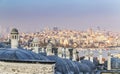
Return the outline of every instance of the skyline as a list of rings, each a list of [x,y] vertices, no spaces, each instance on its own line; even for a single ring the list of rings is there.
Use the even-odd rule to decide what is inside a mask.
[[[98,0],[100,1],[92,0],[62,0],[58,1],[54,0],[35,0],[37,1],[31,0],[0,0],[0,25],[4,27],[14,27],[18,28],[22,31],[28,32],[26,31],[35,31],[35,29],[38,30],[47,27],[53,28],[51,27],[57,27],[65,29],[72,29],[81,30],[85,30],[89,28],[94,28],[95,30],[98,26],[99,27],[103,30],[118,32],[120,31],[119,26],[120,28],[120,1],[118,0]]]

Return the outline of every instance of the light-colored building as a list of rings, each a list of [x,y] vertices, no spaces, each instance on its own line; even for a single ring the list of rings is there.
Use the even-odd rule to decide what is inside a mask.
[[[54,67],[55,69],[55,62],[53,61],[51,61],[44,56],[40,55],[37,54],[31,51],[24,49],[17,48],[20,46],[18,46],[19,44],[18,39],[19,41],[19,34],[18,30],[14,28],[13,30],[12,28],[11,35],[11,48],[5,48],[0,50],[0,74],[54,74],[55,70]]]

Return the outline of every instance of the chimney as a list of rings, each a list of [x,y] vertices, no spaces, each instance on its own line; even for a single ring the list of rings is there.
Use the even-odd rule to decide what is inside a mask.
[[[108,55],[107,66],[107,70],[111,70],[111,55],[110,51],[108,51]]]
[[[90,61],[93,62],[93,53],[91,49],[90,54]]]
[[[99,64],[100,64],[104,63],[102,61],[102,49],[100,49],[99,52]]]
[[[19,44],[18,41],[19,43],[19,33],[17,29],[15,28],[13,28],[11,32],[11,48],[18,48]]]

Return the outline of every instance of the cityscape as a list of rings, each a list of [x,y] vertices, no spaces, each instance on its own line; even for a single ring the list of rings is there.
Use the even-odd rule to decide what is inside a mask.
[[[120,39],[119,34],[117,34],[112,32],[98,31],[100,30],[95,31],[92,29],[91,28],[85,31],[67,30],[62,30],[56,27],[55,26],[52,30],[48,28],[46,28],[42,31],[41,32],[29,33],[19,33],[18,29],[14,28],[10,30],[12,31],[7,35],[7,37],[0,38],[1,41],[0,46],[1,71],[6,71],[3,73],[7,74],[11,74],[15,73],[22,74],[22,73],[29,74],[35,74],[33,73],[42,74],[85,74],[83,73],[88,74],[115,73],[119,74],[120,66],[119,67],[120,57],[120,49],[119,51]],[[33,65],[35,69],[27,67],[31,65],[31,67],[33,63],[35,65]],[[29,63],[25,66],[21,67],[24,63]],[[5,69],[6,65],[10,67],[10,69]],[[11,64],[12,62],[18,66],[16,66]],[[19,66],[16,62],[21,63]],[[39,67],[41,70],[36,69]],[[39,64],[42,67],[37,66]],[[46,64],[46,67],[44,67],[44,64]],[[65,71],[61,69],[66,69]],[[25,68],[25,71],[22,70]],[[4,64],[1,63],[5,62],[4,63]],[[36,64],[37,61],[38,64]],[[43,69],[46,68],[46,70]],[[83,69],[86,68],[88,69]],[[73,70],[76,69],[78,70]]]
[[[66,47],[79,48],[100,48],[115,47],[119,47],[120,45],[120,33],[111,32],[107,31],[94,30],[91,28],[87,29],[86,31],[74,30],[60,29],[57,27],[53,27],[53,29],[48,28],[44,28],[44,30],[39,32],[33,32],[29,33],[21,32],[20,35],[20,41],[19,39],[20,45],[21,45],[25,48],[29,48],[30,47],[30,43],[31,43],[33,39],[37,37],[39,41],[41,47],[43,47],[47,44],[48,44],[49,39],[50,40],[52,40],[56,47],[64,47],[62,46]],[[9,40],[10,39],[10,35],[8,32],[6,35],[1,33],[1,36],[0,41],[4,42],[5,41]],[[3,35],[5,36],[2,36]]]
[[[6,0],[1,0],[0,3],[0,74],[120,74],[120,18],[120,1],[118,0],[114,1],[112,0],[102,0],[98,1],[94,0],[62,0],[58,1],[54,0],[35,0],[37,1],[29,0],[10,0],[12,1]]]

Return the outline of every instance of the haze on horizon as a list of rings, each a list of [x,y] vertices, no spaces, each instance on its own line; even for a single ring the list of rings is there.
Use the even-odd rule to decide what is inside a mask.
[[[0,26],[5,27],[14,27],[18,28],[22,31],[34,31],[39,30],[43,28],[48,27],[52,28],[53,27],[57,27],[65,29],[72,29],[81,30],[85,30],[89,28],[94,28],[95,30],[98,26],[99,27],[103,30],[118,32],[120,31],[120,0],[0,0]]]

